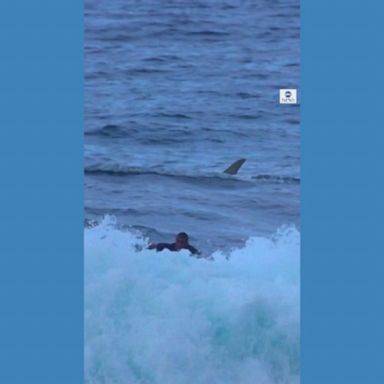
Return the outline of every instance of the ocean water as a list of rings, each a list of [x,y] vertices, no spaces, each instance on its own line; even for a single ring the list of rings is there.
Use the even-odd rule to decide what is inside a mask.
[[[85,0],[85,271],[85,366],[86,384],[107,384],[272,383],[297,383],[299,379],[299,352],[300,126],[298,105],[279,105],[278,88],[299,88],[299,0],[209,1],[179,1]],[[199,248],[207,259],[194,259],[183,253],[153,252],[144,249],[150,240],[170,242],[180,230],[189,233],[192,244]],[[239,158],[248,159],[236,176],[225,175],[222,171]]]
[[[269,239],[257,236],[249,238],[244,247],[232,250],[229,257],[220,251],[213,252],[211,260],[193,258],[185,251],[178,253],[166,251],[157,253],[145,249],[146,239],[139,234],[116,229],[114,221],[107,218],[98,226],[85,230],[85,383],[91,384],[256,384],[299,384],[299,232],[293,228],[282,230]]]

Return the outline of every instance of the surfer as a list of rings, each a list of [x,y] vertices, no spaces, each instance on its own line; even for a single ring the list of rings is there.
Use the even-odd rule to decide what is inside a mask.
[[[161,251],[165,249],[167,249],[171,251],[179,251],[183,249],[189,250],[193,255],[200,255],[200,253],[196,248],[189,244],[189,238],[188,234],[184,232],[181,232],[177,235],[174,243],[153,243],[148,246],[148,249],[154,249],[157,251]]]

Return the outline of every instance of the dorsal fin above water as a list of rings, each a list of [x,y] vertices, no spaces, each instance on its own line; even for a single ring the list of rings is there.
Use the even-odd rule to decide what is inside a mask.
[[[225,173],[232,175],[238,174],[237,173],[238,171],[244,163],[245,163],[246,159],[239,159],[230,165],[224,172]]]

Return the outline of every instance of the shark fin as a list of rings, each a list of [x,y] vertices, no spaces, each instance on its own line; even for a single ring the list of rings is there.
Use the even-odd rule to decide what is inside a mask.
[[[237,174],[237,173],[243,164],[245,163],[246,159],[239,159],[230,165],[224,172],[225,173],[230,174],[228,175],[233,175]]]

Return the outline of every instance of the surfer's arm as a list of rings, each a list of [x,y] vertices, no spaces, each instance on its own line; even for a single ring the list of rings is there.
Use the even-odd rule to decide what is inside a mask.
[[[201,252],[197,249],[194,247],[190,245],[188,248],[188,249],[191,253],[192,255],[201,256]]]
[[[159,251],[163,251],[166,247],[167,249],[167,244],[163,243],[158,243],[156,246],[156,250]]]

